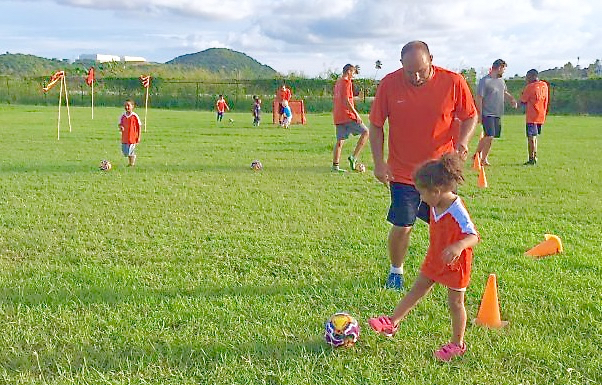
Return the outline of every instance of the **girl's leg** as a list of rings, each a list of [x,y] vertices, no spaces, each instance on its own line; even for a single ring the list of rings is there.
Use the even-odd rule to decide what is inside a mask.
[[[415,306],[431,289],[435,282],[420,274],[419,274],[410,291],[404,296],[395,309],[392,316],[390,318],[394,325],[397,325]]]
[[[466,327],[467,318],[464,303],[464,292],[448,289],[448,302],[450,310],[452,325],[452,333],[453,333],[451,341],[461,347],[464,343],[464,335]]]

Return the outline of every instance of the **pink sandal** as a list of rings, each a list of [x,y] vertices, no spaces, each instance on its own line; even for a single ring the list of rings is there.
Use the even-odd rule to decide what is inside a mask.
[[[441,347],[441,348],[433,353],[438,360],[446,362],[457,356],[462,356],[466,352],[467,348],[466,343],[464,343],[461,346],[451,342]]]
[[[370,318],[368,321],[369,326],[376,332],[384,335],[387,337],[393,337],[398,329],[398,325],[394,325],[390,318],[387,316],[381,316],[376,318]]]

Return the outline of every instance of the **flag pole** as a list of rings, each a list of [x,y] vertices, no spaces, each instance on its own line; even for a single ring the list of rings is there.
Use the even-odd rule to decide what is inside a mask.
[[[148,104],[149,90],[150,86],[148,87],[146,87],[145,107],[145,111],[144,126],[144,132],[146,133],[147,122],[147,118]]]
[[[70,132],[72,132],[71,121],[70,117],[70,113],[69,104],[67,87],[66,80],[66,75],[65,77],[64,75],[63,80],[65,87],[65,96],[67,111],[68,115],[69,131]]]
[[[92,82],[91,87],[91,109],[92,121],[94,118],[94,82]]]
[[[57,140],[60,140],[60,130],[61,110],[62,99],[63,87],[63,81],[61,80],[60,92],[59,93],[58,113],[57,132]]]

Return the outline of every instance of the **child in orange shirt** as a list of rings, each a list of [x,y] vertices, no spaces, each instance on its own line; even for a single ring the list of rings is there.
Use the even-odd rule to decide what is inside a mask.
[[[466,324],[466,313],[464,305],[464,294],[470,278],[472,255],[472,249],[479,241],[479,236],[461,199],[454,192],[463,180],[462,170],[463,162],[457,154],[445,154],[440,159],[427,161],[414,172],[415,184],[422,201],[430,206],[429,215],[429,247],[419,275],[410,291],[401,300],[391,316],[382,316],[369,319],[370,328],[391,338],[396,333],[400,323],[412,309],[431,289],[437,282],[447,287],[453,334],[450,342],[434,352],[435,357],[442,361],[450,361],[453,357],[462,355],[466,350],[464,339]]]
[[[230,109],[226,101],[223,96],[223,95],[220,94],[216,103],[217,117],[217,122],[221,122],[225,111]]]
[[[140,130],[141,124],[139,116],[133,111],[134,107],[134,102],[131,100],[126,100],[124,107],[125,111],[122,115],[119,122],[119,127],[121,134],[122,151],[123,155],[128,157],[128,166],[134,166],[136,159],[135,149],[140,139]]]

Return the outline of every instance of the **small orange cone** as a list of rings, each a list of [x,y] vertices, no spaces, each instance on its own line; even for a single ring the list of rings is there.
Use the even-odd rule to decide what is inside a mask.
[[[489,276],[478,313],[477,318],[473,321],[478,325],[493,328],[501,328],[507,325],[509,321],[502,321],[500,316],[499,303],[497,293],[497,286],[496,275],[492,273]]]
[[[472,166],[474,170],[479,171],[480,171],[482,167],[481,162],[480,152],[476,152],[473,156],[473,164]]]
[[[479,170],[478,183],[478,187],[483,188],[487,188],[488,186],[488,185],[484,169],[485,168],[481,166],[481,167]]]
[[[539,258],[563,252],[563,248],[561,240],[558,236],[549,234],[545,234],[545,240],[524,253],[525,255]]]

